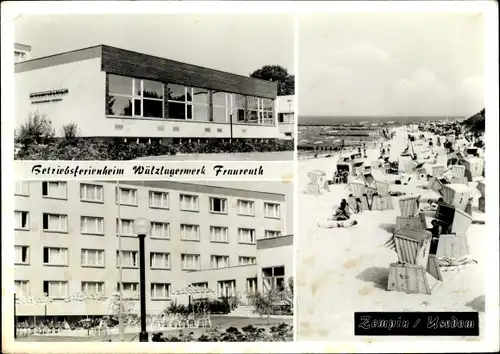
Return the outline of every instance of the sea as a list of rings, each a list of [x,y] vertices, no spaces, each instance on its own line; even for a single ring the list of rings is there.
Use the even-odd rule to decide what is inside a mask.
[[[378,130],[391,128],[395,126],[425,122],[448,120],[453,121],[462,119],[465,117],[419,116],[351,116],[347,117],[337,116],[298,116],[298,154],[311,154],[313,150],[318,150],[334,148],[343,145],[360,145],[377,139],[377,134],[373,134]]]

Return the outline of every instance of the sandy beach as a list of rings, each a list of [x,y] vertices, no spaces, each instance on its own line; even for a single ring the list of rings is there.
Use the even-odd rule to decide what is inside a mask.
[[[322,189],[320,195],[305,194],[308,181],[307,172],[314,170],[323,170],[331,180],[339,154],[335,153],[330,158],[300,159],[298,171],[299,197],[298,203],[299,231],[297,293],[299,297],[298,318],[298,340],[329,340],[364,341],[376,339],[354,336],[354,312],[365,311],[479,311],[480,324],[484,323],[484,296],[485,290],[483,263],[485,246],[485,225],[472,224],[467,232],[470,255],[478,264],[468,264],[457,271],[442,272],[443,280],[434,287],[431,295],[405,293],[386,290],[390,263],[397,262],[397,253],[383,245],[391,237],[396,218],[400,215],[398,197],[393,197],[394,209],[382,211],[364,211],[351,217],[358,221],[358,225],[348,228],[323,229],[317,226],[317,222],[325,222],[343,198],[347,198],[350,193],[346,184],[331,184],[328,192]],[[421,195],[422,199],[440,197],[435,191],[421,189],[429,182],[412,177],[406,186],[391,184],[390,191],[402,191],[408,195]],[[391,162],[397,159],[406,146],[404,128],[398,128],[395,137],[383,144],[391,144]],[[469,187],[474,191],[473,220],[484,220],[484,214],[477,210],[479,193],[476,189],[476,182],[470,182]],[[399,177],[395,175],[386,175],[375,169],[372,174],[376,180],[393,181]],[[367,150],[368,160],[376,160],[379,156],[379,148]],[[446,165],[446,155],[442,153],[436,163]],[[425,164],[426,170],[431,171],[431,164]],[[391,341],[402,339],[390,337]],[[377,341],[385,340],[378,336]]]

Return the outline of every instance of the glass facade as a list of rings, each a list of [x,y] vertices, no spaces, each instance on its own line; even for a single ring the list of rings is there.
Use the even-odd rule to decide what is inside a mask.
[[[108,85],[106,103],[106,115],[114,117],[147,118],[154,118],[184,120],[207,122],[229,123],[232,118],[234,123],[268,125],[275,125],[274,112],[274,100],[206,89],[186,86],[175,84],[165,83],[108,74]]]

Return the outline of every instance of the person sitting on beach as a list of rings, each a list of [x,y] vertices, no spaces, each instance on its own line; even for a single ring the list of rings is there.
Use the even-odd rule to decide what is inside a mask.
[[[347,207],[348,207],[347,201],[346,203],[345,200],[342,200],[340,205],[338,209],[337,209],[335,213],[329,220],[334,221],[342,221],[347,220],[350,218],[350,214]]]
[[[437,249],[439,240],[439,238],[442,232],[442,228],[439,224],[439,222],[435,219],[433,219],[431,223],[432,227],[426,230],[431,231],[432,235],[430,249],[429,253],[434,255],[437,253]]]

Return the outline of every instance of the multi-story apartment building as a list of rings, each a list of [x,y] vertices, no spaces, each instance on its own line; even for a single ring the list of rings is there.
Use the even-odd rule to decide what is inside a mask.
[[[167,307],[170,301],[177,300],[172,294],[177,290],[189,285],[205,286],[215,291],[218,297],[237,295],[244,300],[247,295],[266,287],[269,267],[284,267],[277,276],[283,280],[273,280],[274,286],[281,287],[286,277],[292,276],[292,251],[279,246],[291,245],[290,224],[287,194],[267,191],[232,188],[229,181],[225,187],[194,182],[190,183],[147,181],[109,182],[79,181],[25,181],[16,183],[15,200],[15,273],[16,293],[19,297],[47,295],[54,301],[45,308],[41,305],[18,305],[17,315],[101,315],[109,312],[105,301],[90,301],[83,303],[63,301],[73,294],[81,292],[100,293],[108,297],[117,291],[119,282],[119,241],[121,239],[123,292],[134,294],[139,290],[139,242],[133,230],[133,221],[138,217],[144,217],[151,221],[151,230],[146,239],[146,282],[148,311],[157,312]],[[272,265],[273,255],[269,256],[270,248],[275,248],[276,264]],[[265,251],[262,266],[259,263],[260,248]]]
[[[191,139],[272,139],[280,137],[276,116],[277,83],[243,76],[104,45],[99,45],[82,49],[24,61],[15,64],[16,126],[23,124],[29,115],[37,111],[48,116],[54,125],[56,136],[63,136],[62,127],[69,123],[77,123],[82,137],[105,138],[121,138],[130,140],[167,142]]]

